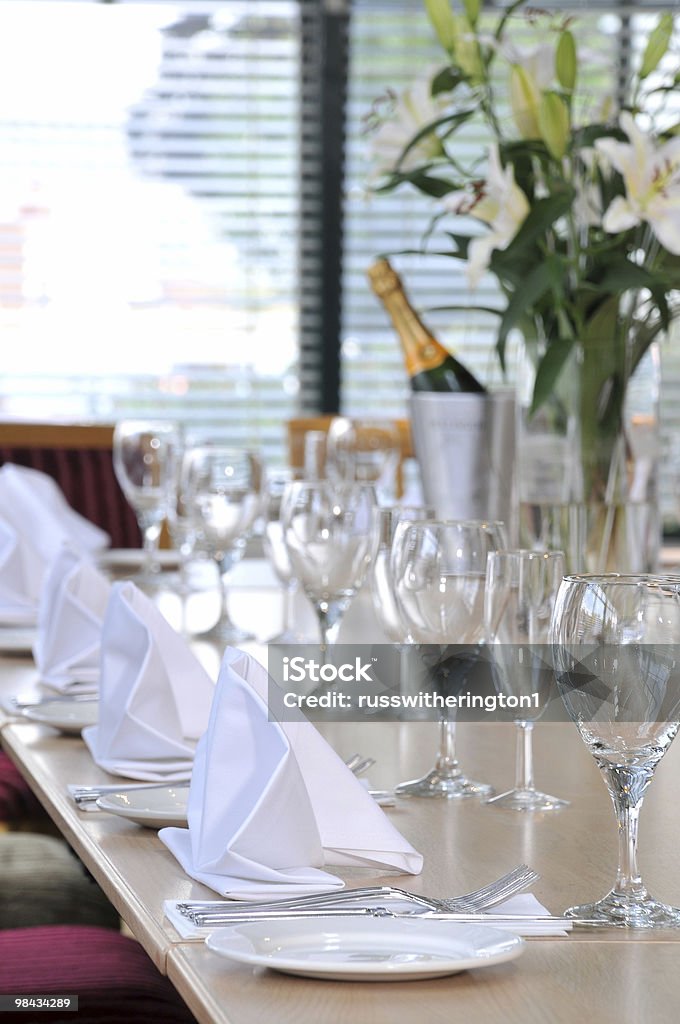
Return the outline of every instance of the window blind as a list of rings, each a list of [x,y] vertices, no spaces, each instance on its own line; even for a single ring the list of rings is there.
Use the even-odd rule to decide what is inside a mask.
[[[107,420],[134,414],[169,416],[236,442],[257,445],[269,459],[282,458],[285,441],[283,422],[297,408],[299,387],[300,146],[303,4],[280,0],[88,3],[69,0],[0,0],[0,153],[4,182],[0,204],[0,324],[3,340],[0,413],[4,418]]]

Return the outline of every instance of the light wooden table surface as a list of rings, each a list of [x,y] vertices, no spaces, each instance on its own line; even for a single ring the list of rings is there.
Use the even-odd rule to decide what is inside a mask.
[[[680,997],[680,934],[630,935],[613,932],[573,932],[568,938],[529,939],[524,955],[512,963],[434,981],[380,984],[321,982],[283,976],[226,962],[197,942],[181,941],[162,914],[162,900],[212,896],[211,891],[187,878],[154,832],[113,816],[78,811],[65,793],[67,783],[116,781],[94,765],[82,741],[6,715],[0,718],[3,745],[16,761],[64,835],[89,868],[158,967],[168,975],[203,1024],[327,1024],[377,1022],[502,1021],[517,1024],[570,1023],[581,1018],[618,1024],[675,1021]],[[558,913],[571,903],[602,896],[613,883],[616,863],[616,829],[610,800],[595,764],[571,723],[540,723],[535,731],[537,785],[572,802],[563,812],[532,817],[483,806],[476,802],[404,801],[388,813],[395,824],[426,856],[422,876],[379,876],[377,872],[338,870],[352,884],[373,880],[394,881],[417,891],[447,895],[473,888],[523,860],[542,874],[533,892],[553,912]],[[647,795],[641,819],[641,864],[646,881],[655,896],[680,905],[680,816],[676,811],[680,774],[680,742],[668,752]],[[437,727],[426,723],[336,723],[323,726],[324,734],[343,757],[359,751],[379,759],[371,774],[371,784],[387,788],[432,766]],[[459,726],[459,752],[465,768],[500,789],[510,785],[514,768],[514,730],[512,724],[466,724]],[[29,658],[0,657],[0,696],[27,691],[38,678]]]

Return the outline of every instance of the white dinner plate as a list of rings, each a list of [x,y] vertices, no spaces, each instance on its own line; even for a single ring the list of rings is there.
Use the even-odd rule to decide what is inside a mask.
[[[22,626],[0,625],[0,652],[10,652],[20,654],[31,654],[37,631],[34,626]]]
[[[24,708],[23,716],[33,721],[50,726],[66,734],[80,734],[83,728],[96,724],[98,720],[99,701],[95,700],[89,701],[76,701],[66,697],[62,700],[55,699],[38,706]]]
[[[318,978],[342,980],[378,981],[435,978],[478,967],[501,963],[517,957],[523,950],[524,942],[520,937],[489,926],[429,920],[392,920],[368,918],[339,918],[331,920],[302,920],[259,922],[218,929],[205,939],[208,947],[221,956],[247,964],[263,966],[286,973]]]
[[[127,789],[122,785],[119,792],[106,794],[97,800],[97,805],[100,809],[124,817],[148,828],[161,828],[170,826],[187,827],[187,807],[189,783],[170,785],[155,789]]]

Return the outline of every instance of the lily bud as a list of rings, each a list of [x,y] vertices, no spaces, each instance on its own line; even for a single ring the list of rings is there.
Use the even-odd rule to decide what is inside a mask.
[[[570,128],[569,111],[565,102],[557,93],[551,91],[543,93],[540,102],[538,119],[541,135],[551,155],[559,160],[565,154]]]
[[[573,91],[576,80],[577,62],[575,41],[572,33],[565,29],[560,35],[556,52],[556,73],[560,85],[569,92]]]
[[[538,138],[542,135],[539,125],[540,94],[533,76],[524,68],[519,65],[514,65],[511,70],[510,83],[510,97],[513,116],[520,134],[523,138],[530,139]]]

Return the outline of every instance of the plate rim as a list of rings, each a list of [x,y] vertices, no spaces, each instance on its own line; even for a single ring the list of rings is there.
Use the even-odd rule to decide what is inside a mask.
[[[219,947],[220,936],[224,939],[239,932],[243,938],[243,930],[263,927],[281,929],[302,926],[336,930],[343,925],[339,919],[325,926],[318,921],[256,922],[237,924],[217,929],[205,938],[205,945],[218,956],[252,966],[260,966],[278,971],[311,977],[326,977],[354,979],[358,976],[364,979],[401,980],[407,975],[415,978],[440,977],[479,967],[491,966],[515,959],[523,952],[526,944],[524,939],[515,933],[486,924],[480,925],[457,922],[427,921],[415,918],[412,922],[404,920],[394,921],[382,920],[382,924],[391,926],[396,923],[410,928],[414,924],[427,927],[451,928],[458,932],[462,929],[483,929],[489,936],[513,940],[508,948],[490,956],[462,957],[436,962],[420,962],[396,965],[392,967],[374,964],[318,963],[291,958],[274,959],[260,953],[236,949],[227,950]],[[344,927],[357,928],[382,919],[358,919],[346,918]]]
[[[113,803],[112,798],[122,794],[136,793],[134,787],[127,789],[123,784],[119,791],[103,794],[96,802],[98,807],[105,812],[115,814],[122,818],[144,824],[159,823],[158,827],[166,827],[172,825],[182,827],[187,825],[186,816],[182,818],[175,813],[171,816],[169,811],[164,818],[164,812],[157,809],[146,813],[141,808],[130,808]],[[187,801],[188,799],[188,785],[170,783],[161,789],[187,788]],[[140,796],[144,790],[139,790]]]
[[[66,732],[76,733],[87,727],[97,723],[98,715],[94,722],[90,720],[79,722],[63,718],[50,719],[51,711],[45,709],[54,709],[62,702],[58,698],[43,706],[38,705],[22,709],[22,717],[36,724],[45,725]],[[80,708],[89,707],[94,703],[98,707],[99,701],[74,702],[73,708]],[[69,698],[65,697],[63,703],[69,703]]]

